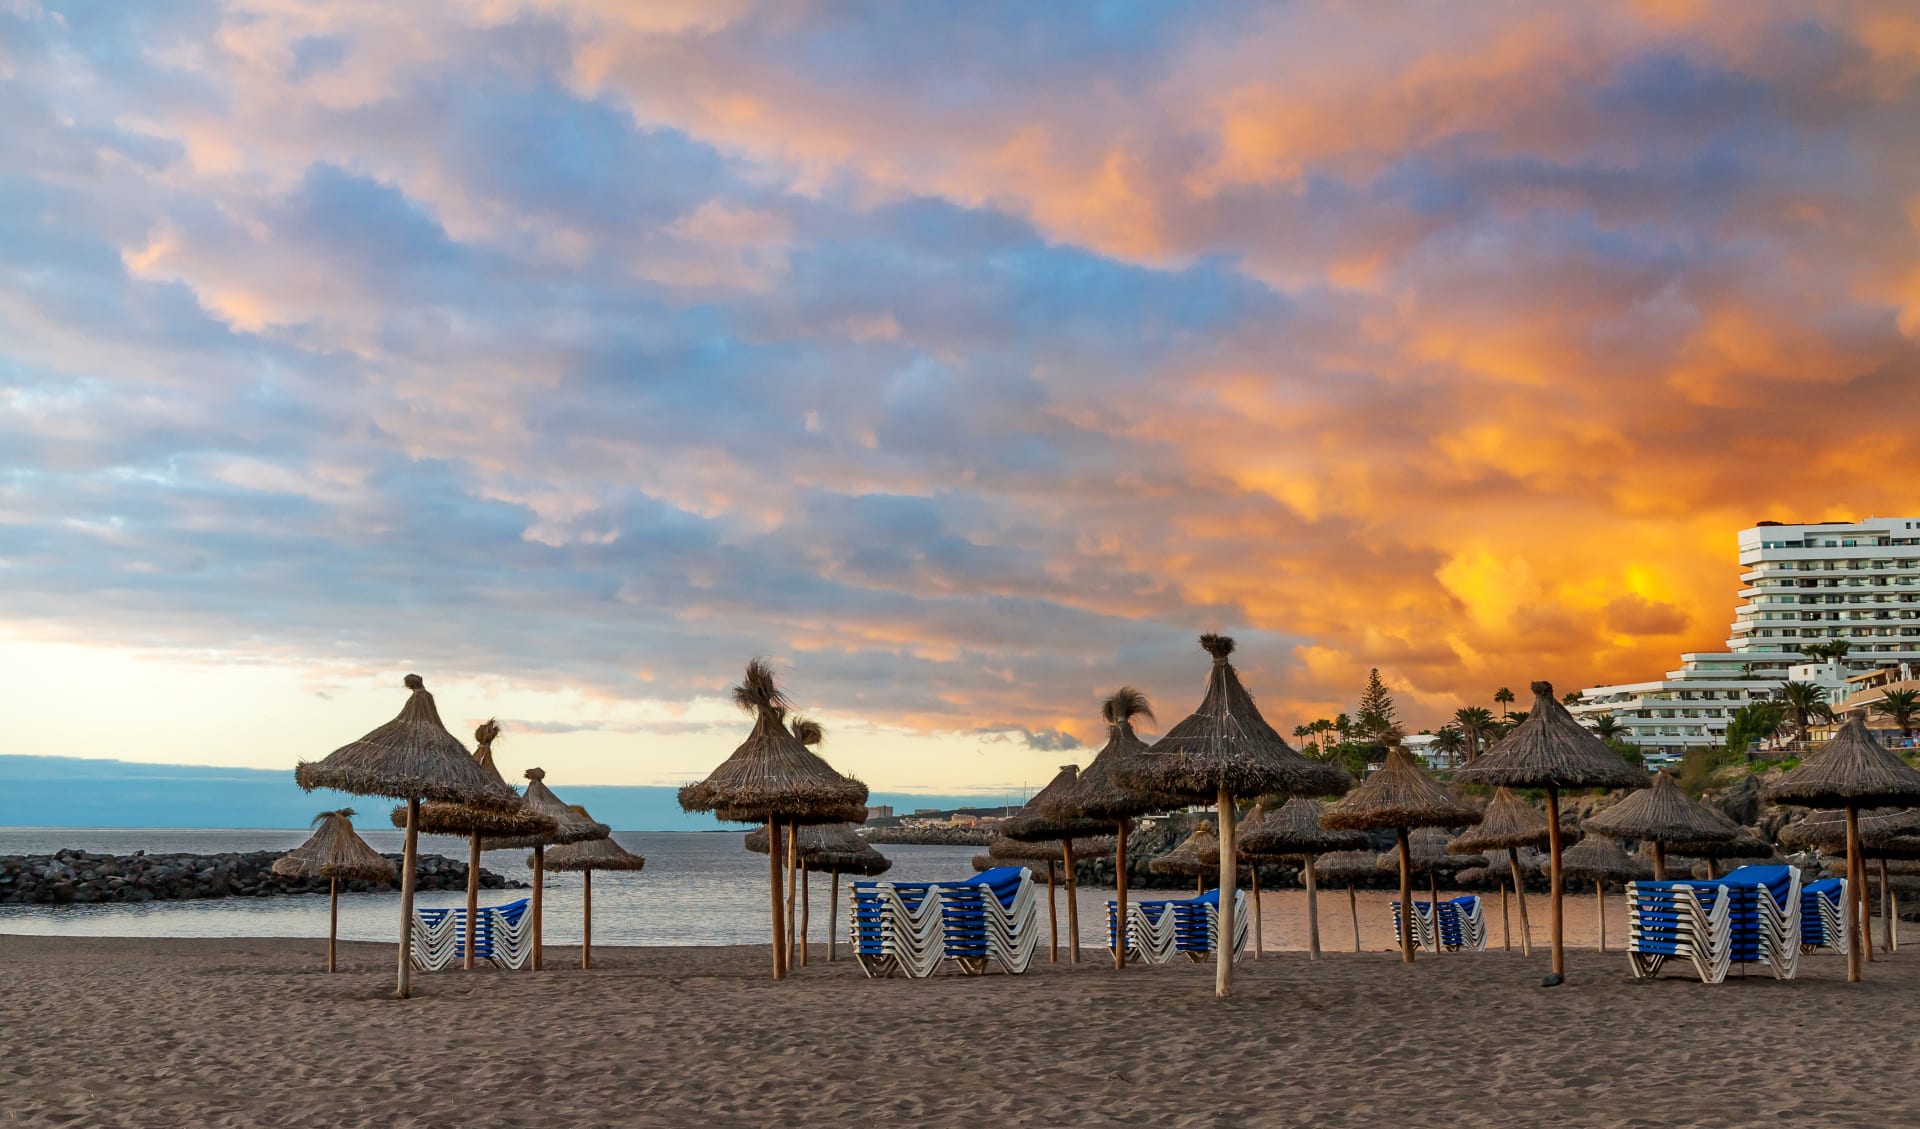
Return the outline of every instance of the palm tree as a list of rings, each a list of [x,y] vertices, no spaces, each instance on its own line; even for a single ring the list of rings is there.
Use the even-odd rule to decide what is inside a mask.
[[[1825,651],[1828,658],[1835,661],[1845,660],[1851,649],[1851,643],[1845,639],[1835,638],[1829,640],[1826,644]]]
[[[1908,689],[1886,690],[1876,709],[1899,727],[1903,740],[1912,737],[1916,717],[1920,712],[1920,690]]]
[[[1802,739],[1806,738],[1811,721],[1831,717],[1831,712],[1826,703],[1826,690],[1817,684],[1788,681],[1781,686],[1778,697],[1795,724],[1796,731]]]
[[[1482,707],[1472,706],[1459,708],[1454,715],[1454,723],[1466,738],[1468,763],[1472,762],[1481,752],[1483,740],[1494,729],[1494,720],[1490,711]]]
[[[1497,689],[1493,696],[1493,700],[1502,707],[1502,717],[1503,721],[1508,715],[1508,707],[1516,700],[1514,692],[1509,688],[1504,686]]]
[[[1503,722],[1504,728],[1509,732],[1516,728],[1530,716],[1530,711],[1516,710],[1507,715]]]
[[[1321,718],[1315,720],[1311,727],[1316,735],[1316,743],[1323,758],[1326,753],[1327,735],[1334,731],[1334,724],[1330,719]]]
[[[1625,727],[1621,724],[1617,717],[1611,714],[1604,714],[1594,718],[1591,727],[1594,733],[1603,740],[1610,740],[1622,735]]]
[[[1303,748],[1307,745],[1311,731],[1307,725],[1296,725],[1292,731],[1297,743]]]
[[[1817,642],[1810,644],[1804,645],[1799,648],[1802,656],[1807,659],[1816,662],[1825,661],[1833,655],[1827,644]]]
[[[1343,742],[1352,736],[1352,720],[1346,712],[1338,713],[1333,723],[1334,728]]]
[[[1457,762],[1460,754],[1466,746],[1465,736],[1457,726],[1449,724],[1444,726],[1436,732],[1433,747],[1436,751],[1446,755],[1448,766],[1453,767]]]
[[[1562,704],[1570,707],[1579,704],[1582,699],[1582,692],[1578,690],[1571,690],[1562,695]]]

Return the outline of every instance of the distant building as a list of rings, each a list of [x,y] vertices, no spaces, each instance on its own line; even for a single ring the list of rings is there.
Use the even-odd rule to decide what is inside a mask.
[[[1437,767],[1437,760],[1442,757],[1433,747],[1438,739],[1434,734],[1411,734],[1403,737],[1400,742],[1401,747],[1417,758],[1428,767]]]
[[[1920,665],[1920,516],[1852,522],[1794,523],[1764,522],[1737,534],[1743,585],[1726,652],[1683,653],[1681,668],[1658,680],[1587,688],[1571,711],[1586,723],[1608,713],[1621,722],[1623,738],[1653,754],[1676,757],[1689,749],[1721,745],[1731,716],[1748,702],[1771,700],[1785,681],[1807,681],[1823,686],[1836,706],[1850,697],[1849,675],[1877,668]],[[1846,658],[1831,662],[1809,662],[1800,648],[1836,640],[1850,644]]]
[[[866,818],[868,822],[878,819],[894,819],[894,808],[890,805],[871,805],[866,808]]]

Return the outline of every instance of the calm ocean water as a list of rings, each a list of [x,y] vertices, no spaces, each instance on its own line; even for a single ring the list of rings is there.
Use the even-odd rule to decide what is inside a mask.
[[[744,833],[615,833],[619,844],[647,858],[647,868],[635,874],[600,872],[594,878],[595,942],[610,945],[723,945],[767,941],[767,858],[744,850]],[[0,933],[140,937],[270,937],[325,938],[328,900],[320,895],[123,904],[60,906],[0,905]],[[290,849],[306,839],[305,831],[214,829],[209,830],[0,828],[0,855],[43,853],[69,848],[125,855],[135,851],[212,853]],[[905,880],[949,879],[969,875],[975,847],[886,845],[880,848],[895,864],[887,877]],[[397,933],[398,893],[341,895],[340,932],[345,940],[392,941]],[[578,874],[548,873],[545,930],[550,945],[579,942],[582,880]],[[530,882],[526,850],[485,852],[482,866],[512,878]],[[827,936],[827,878],[814,878],[811,935],[822,942]],[[465,860],[468,848],[463,840],[423,835],[421,851]],[[1105,894],[1082,890],[1082,932],[1090,938],[1098,931],[1097,907]],[[377,851],[399,852],[400,832],[366,827],[360,833]],[[463,891],[420,892],[416,904],[432,907],[464,905]],[[526,891],[482,891],[482,904],[496,904],[526,895]]]

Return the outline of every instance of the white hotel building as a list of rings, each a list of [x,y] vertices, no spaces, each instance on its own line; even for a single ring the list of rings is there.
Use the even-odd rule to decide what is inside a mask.
[[[1609,712],[1622,723],[1625,738],[1650,753],[1680,754],[1691,748],[1722,744],[1730,716],[1748,701],[1771,699],[1785,680],[1809,681],[1824,685],[1835,703],[1845,695],[1847,675],[1909,663],[1920,667],[1920,518],[1890,518],[1851,522],[1792,524],[1766,522],[1738,533],[1743,586],[1726,652],[1683,654],[1682,668],[1657,681],[1587,688],[1572,712],[1586,720]],[[1807,663],[1799,653],[1800,646],[1840,639],[1852,648],[1840,663]]]

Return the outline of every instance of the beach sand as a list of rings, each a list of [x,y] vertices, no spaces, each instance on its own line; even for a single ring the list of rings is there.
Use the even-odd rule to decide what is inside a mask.
[[[688,1126],[692,1125],[1289,1126],[1911,1124],[1920,1119],[1920,1098],[1908,1078],[1920,999],[1920,951],[1871,964],[1866,985],[1847,986],[1840,957],[1812,955],[1792,983],[1757,974],[1709,987],[1679,977],[1633,982],[1624,956],[1571,952],[1567,986],[1539,989],[1545,955],[1425,955],[1412,967],[1385,953],[1333,953],[1315,963],[1296,952],[1240,965],[1236,998],[1215,1000],[1210,966],[1039,965],[1029,976],[868,981],[850,961],[798,969],[785,984],[770,981],[766,948],[597,949],[595,970],[579,971],[576,950],[549,949],[547,972],[417,973],[414,1000],[392,1000],[393,947],[346,944],[341,974],[322,972],[323,945],[311,941],[77,939],[1,936],[0,1124],[107,1126]]]

